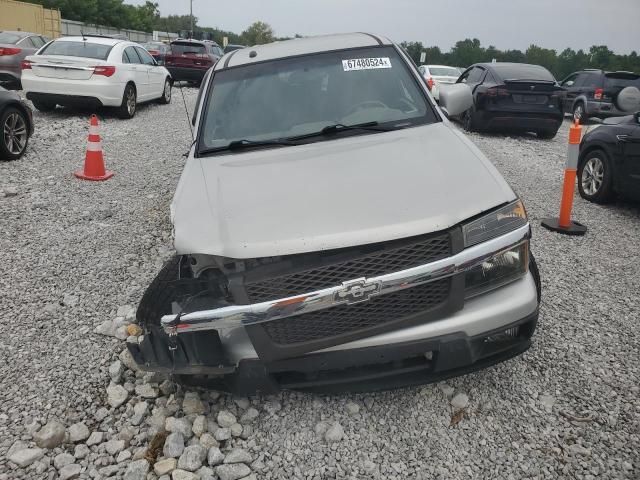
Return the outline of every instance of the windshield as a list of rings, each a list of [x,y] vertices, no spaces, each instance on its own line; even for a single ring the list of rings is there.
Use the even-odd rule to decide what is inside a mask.
[[[23,37],[9,32],[0,32],[0,44],[15,44]]]
[[[155,51],[162,52],[166,51],[166,45],[164,44],[146,43],[148,44],[143,44],[143,47],[148,51]]]
[[[111,45],[100,44],[87,41],[53,41],[38,54],[43,55],[55,55],[70,56],[106,60],[112,48]]]
[[[428,67],[430,74],[434,76],[442,76],[459,77],[460,74],[456,68],[448,67]]]
[[[339,124],[349,126],[374,122],[390,128],[403,128],[408,126],[434,122],[437,118],[404,61],[400,58],[393,47],[376,47],[318,54],[273,61],[215,72],[213,87],[203,112],[204,123],[201,132],[200,151],[224,147],[236,140],[262,141],[295,137],[317,133],[327,126]]]
[[[640,88],[640,76],[633,74],[627,74],[622,73],[618,74],[609,74],[605,75],[605,86],[611,88],[624,88],[630,86],[634,86]]]
[[[171,44],[171,48],[172,54],[176,55],[197,54],[206,54],[206,47],[202,44],[187,42],[183,42],[179,43],[175,42]]]
[[[551,73],[543,67],[535,65],[523,64],[492,64],[492,68],[503,80],[534,80],[555,82],[555,79]]]

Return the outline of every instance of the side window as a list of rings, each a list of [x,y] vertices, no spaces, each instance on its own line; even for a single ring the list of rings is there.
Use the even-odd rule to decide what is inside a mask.
[[[475,71],[475,67],[466,71],[461,75],[457,81],[457,83],[468,83],[470,74],[471,74],[474,69]]]
[[[582,86],[586,88],[596,88],[601,87],[602,82],[601,79],[601,74],[599,73],[589,73],[586,78],[585,78],[583,83]]]
[[[568,77],[562,82],[561,86],[566,87],[571,87],[575,86],[577,77],[578,77],[578,74],[573,74]]]
[[[585,81],[588,76],[588,73],[579,73],[576,78],[574,82],[573,87],[579,87],[583,86]]]
[[[30,42],[35,48],[39,48],[44,45],[45,42],[43,41],[41,37],[37,36],[31,36],[33,37],[29,37]]]
[[[476,84],[476,83],[480,83],[484,75],[485,71],[485,70],[479,67],[475,67],[471,72],[468,78],[467,83]]]
[[[139,56],[142,61],[143,64],[148,65],[155,65],[155,62],[152,56],[146,51],[143,48],[139,47],[135,47],[135,49]]]
[[[142,63],[136,52],[135,48],[131,46],[126,48],[125,49],[123,53],[123,62],[126,63],[137,64]]]

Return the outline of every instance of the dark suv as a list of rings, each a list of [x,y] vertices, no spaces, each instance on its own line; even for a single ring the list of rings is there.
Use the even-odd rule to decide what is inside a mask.
[[[584,123],[592,116],[601,118],[628,115],[628,112],[623,112],[616,108],[615,103],[616,96],[624,88],[630,86],[640,87],[640,75],[632,72],[619,71],[615,72],[608,72],[596,69],[588,69],[571,74],[560,83],[566,90],[563,102],[564,113],[573,113],[574,118]]]

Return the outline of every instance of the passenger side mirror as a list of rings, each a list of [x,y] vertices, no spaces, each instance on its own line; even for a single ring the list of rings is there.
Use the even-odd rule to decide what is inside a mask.
[[[616,107],[620,110],[624,112],[637,112],[640,108],[640,90],[636,87],[632,86],[628,86],[621,90],[618,94],[615,100]]]
[[[468,85],[461,83],[457,83],[448,85],[444,84],[440,86],[439,96],[440,106],[442,111],[448,117],[454,117],[459,115],[471,108],[473,105],[473,98],[471,90]]]

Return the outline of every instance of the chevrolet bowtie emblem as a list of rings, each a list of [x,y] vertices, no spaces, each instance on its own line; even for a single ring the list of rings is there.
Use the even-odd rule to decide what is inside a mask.
[[[361,278],[342,283],[343,288],[334,294],[334,301],[341,303],[352,304],[366,301],[380,292],[380,284],[377,282],[370,282],[365,278]]]

